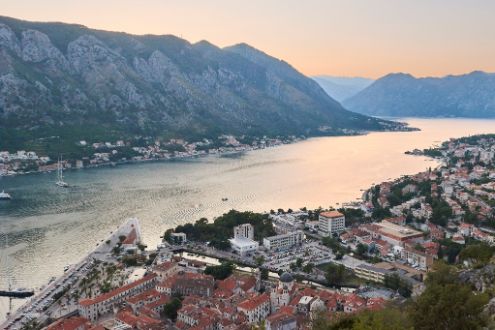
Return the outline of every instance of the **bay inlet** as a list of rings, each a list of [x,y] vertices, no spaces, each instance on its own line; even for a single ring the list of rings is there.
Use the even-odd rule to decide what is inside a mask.
[[[164,231],[169,228],[204,217],[211,219],[231,209],[261,211],[279,208],[327,207],[355,200],[361,196],[361,190],[388,179],[418,172],[437,165],[435,161],[424,157],[404,155],[405,151],[430,147],[450,138],[482,133],[495,133],[495,120],[447,119],[403,119],[422,131],[373,133],[363,136],[313,138],[294,144],[249,152],[230,157],[211,156],[203,158],[123,165],[112,168],[87,169],[67,172],[65,177],[72,185],[67,189],[58,189],[54,184],[57,174],[49,173],[0,178],[0,187],[12,195],[13,200],[0,203],[0,289],[7,287],[10,280],[13,287],[38,288],[54,276],[60,276],[65,265],[77,262],[129,217],[139,217],[145,242],[151,247],[155,247]],[[0,298],[0,321],[8,310],[8,299]],[[23,301],[14,301],[15,308]]]

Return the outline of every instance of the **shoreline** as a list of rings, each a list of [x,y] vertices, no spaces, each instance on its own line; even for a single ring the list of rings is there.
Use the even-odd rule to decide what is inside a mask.
[[[240,150],[233,150],[219,151],[212,153],[199,153],[179,156],[173,155],[160,158],[138,159],[121,160],[114,162],[107,162],[96,164],[92,164],[80,167],[66,167],[62,169],[65,171],[69,171],[89,169],[93,169],[103,167],[115,167],[121,165],[128,165],[152,162],[156,162],[175,161],[193,159],[212,156],[224,156],[241,154],[247,152],[261,150],[278,147],[285,145],[289,145],[316,138],[364,136],[373,133],[380,133],[401,132],[406,133],[422,130],[414,127],[410,127],[406,125],[403,130],[364,131],[350,134],[332,135],[325,135],[297,138],[296,138],[288,142],[283,142],[271,145],[261,147],[251,146],[243,146],[244,149]],[[16,177],[22,175],[30,175],[51,173],[56,171],[56,169],[51,169],[49,170],[41,170],[24,172],[8,173],[0,173],[0,178],[5,177]],[[224,148],[236,148],[234,147],[221,147]]]

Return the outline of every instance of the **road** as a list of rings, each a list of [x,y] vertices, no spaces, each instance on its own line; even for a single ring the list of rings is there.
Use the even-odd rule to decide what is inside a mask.
[[[111,232],[107,240],[103,240],[98,243],[94,250],[78,263],[73,265],[60,277],[50,282],[39,292],[5,320],[4,323],[0,324],[0,329],[11,330],[21,329],[23,324],[31,319],[36,319],[41,325],[49,318],[56,319],[77,311],[77,301],[68,298],[61,292],[68,291],[81,279],[87,276],[95,264],[95,260],[104,261],[111,261],[112,257],[112,248],[117,244],[120,235],[127,235],[130,225],[140,226],[137,219],[129,219],[114,232]]]

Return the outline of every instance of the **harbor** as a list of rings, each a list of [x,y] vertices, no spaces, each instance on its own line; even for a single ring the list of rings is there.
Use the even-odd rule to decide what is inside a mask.
[[[125,235],[135,228],[136,235],[136,239],[140,240],[141,233],[138,219],[132,218],[128,220],[115,231],[110,233],[106,241],[99,244],[85,257],[77,263],[72,265],[67,265],[63,275],[57,278],[52,278],[49,283],[31,297],[18,309],[7,315],[7,319],[0,325],[0,329],[13,330],[21,328],[24,323],[32,319],[36,319],[41,325],[49,318],[55,319],[72,315],[77,313],[77,304],[56,304],[65,294],[81,280],[85,278],[94,266],[96,262],[103,262],[108,261],[111,257],[112,248],[119,240],[119,236]]]

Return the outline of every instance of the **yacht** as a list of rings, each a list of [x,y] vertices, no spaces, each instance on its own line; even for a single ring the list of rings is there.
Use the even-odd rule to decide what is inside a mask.
[[[3,190],[2,191],[0,194],[0,200],[10,200],[12,199],[11,195],[7,193]]]
[[[69,185],[63,179],[63,172],[62,161],[62,157],[60,156],[58,161],[57,174],[57,180],[56,185],[63,188],[67,188]]]

